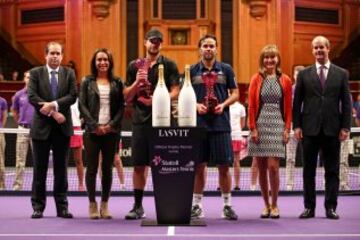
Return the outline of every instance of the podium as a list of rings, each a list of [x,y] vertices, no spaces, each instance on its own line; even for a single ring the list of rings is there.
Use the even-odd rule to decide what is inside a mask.
[[[191,211],[195,172],[195,168],[198,162],[201,158],[202,153],[201,149],[205,136],[205,129],[194,127],[158,127],[152,129],[151,135],[150,158],[150,163],[152,175],[157,220],[150,220],[146,219],[142,221],[141,226],[165,226],[169,225],[200,226],[206,226],[205,222],[201,219],[191,220]]]

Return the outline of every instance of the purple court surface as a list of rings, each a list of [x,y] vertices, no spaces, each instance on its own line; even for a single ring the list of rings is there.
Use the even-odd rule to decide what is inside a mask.
[[[124,220],[124,216],[132,206],[132,198],[127,196],[114,196],[110,198],[110,209],[114,218],[110,220],[90,220],[87,215],[88,203],[86,196],[69,196],[69,208],[76,218],[72,219],[62,219],[55,217],[55,208],[53,198],[48,196],[47,201],[48,205],[44,213],[44,219],[29,219],[32,212],[29,196],[0,196],[0,239],[32,239],[62,239],[71,240],[84,239],[88,240],[97,239],[154,239],[158,240],[167,239],[257,239],[300,239],[304,240],[311,239],[360,239],[360,196],[344,195],[339,197],[338,212],[340,216],[340,220],[330,220],[325,218],[323,204],[324,197],[320,195],[317,200],[316,218],[306,220],[298,219],[298,216],[302,210],[302,196],[280,196],[279,203],[281,219],[260,219],[259,215],[263,207],[261,196],[237,196],[232,198],[232,204],[240,218],[236,221],[228,221],[221,219],[222,201],[220,197],[210,196],[204,198],[204,206],[206,227],[182,227],[178,226],[140,227],[141,220],[130,221]],[[155,219],[154,199],[151,195],[144,198],[144,205],[148,219]]]

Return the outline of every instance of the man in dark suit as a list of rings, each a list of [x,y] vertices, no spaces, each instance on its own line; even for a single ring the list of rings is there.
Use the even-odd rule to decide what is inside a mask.
[[[317,157],[320,149],[323,154],[325,173],[325,201],[326,217],[332,219],[338,219],[339,215],[336,212],[339,183],[339,163],[340,141],[346,140],[350,133],[351,105],[347,71],[331,63],[328,58],[330,49],[330,44],[328,39],[322,36],[316,36],[312,42],[312,52],[317,63],[299,72],[296,85],[293,106],[293,125],[295,133],[295,137],[302,140],[304,155],[303,170],[304,204],[305,209],[299,217],[302,218],[311,218],[315,216],[316,198],[315,181]]]
[[[71,117],[70,106],[76,101],[76,80],[73,70],[59,66],[63,57],[63,49],[62,45],[56,42],[49,42],[46,47],[45,52],[46,65],[34,68],[30,72],[30,79],[28,89],[29,100],[35,109],[35,112],[31,126],[30,135],[32,139],[34,167],[33,174],[32,195],[31,199],[33,210],[32,218],[42,218],[46,203],[46,179],[49,160],[50,148],[53,153],[54,195],[58,217],[67,218],[73,218],[72,214],[68,211],[67,190],[68,186],[67,177],[67,159],[69,147],[69,141],[70,137],[73,133],[72,121]]]

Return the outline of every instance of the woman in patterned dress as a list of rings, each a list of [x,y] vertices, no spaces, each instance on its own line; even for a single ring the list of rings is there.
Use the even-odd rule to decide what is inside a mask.
[[[259,183],[265,207],[261,214],[261,218],[280,218],[279,209],[277,203],[279,188],[279,164],[280,158],[285,158],[285,145],[288,141],[291,124],[292,98],[291,81],[289,77],[281,72],[279,51],[275,45],[266,45],[261,52],[259,62],[259,72],[254,75],[251,79],[249,90],[249,104],[248,111],[250,134],[251,139],[249,142],[249,156],[253,156],[256,160],[258,164],[259,174]],[[271,205],[269,199],[269,182],[271,193]]]

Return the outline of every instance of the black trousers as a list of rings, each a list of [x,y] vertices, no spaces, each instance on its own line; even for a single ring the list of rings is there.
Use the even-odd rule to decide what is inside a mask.
[[[70,137],[64,135],[59,127],[53,127],[53,128],[47,140],[40,140],[32,139],[33,153],[33,174],[32,193],[31,200],[33,209],[36,210],[44,211],[46,204],[46,183],[50,149],[52,149],[53,155],[53,173],[54,177],[53,192],[57,211],[59,212],[68,208],[67,193],[68,188],[67,169],[67,162],[68,158]]]
[[[332,208],[336,210],[339,187],[339,169],[340,147],[340,142],[337,136],[325,136],[322,132],[316,136],[304,136],[303,141],[304,160],[303,165],[303,172],[304,204],[305,208],[315,209],[316,205],[316,184],[315,182],[317,161],[319,150],[321,150],[323,157],[325,173],[325,208],[327,209]]]
[[[94,134],[90,133],[84,133],[84,140],[85,154],[87,162],[86,177],[85,177],[88,196],[90,202],[95,202],[96,188],[96,178],[98,170],[99,160],[99,154],[101,151],[102,157],[102,166],[101,164],[102,174],[101,184],[102,186],[101,201],[107,202],[109,198],[112,182],[112,169],[116,148],[116,144],[118,143],[119,135],[120,134],[112,133],[102,136],[98,136]]]

